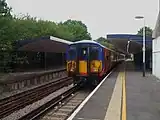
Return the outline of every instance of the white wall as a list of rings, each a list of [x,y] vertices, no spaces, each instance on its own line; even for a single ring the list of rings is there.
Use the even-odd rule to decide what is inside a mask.
[[[152,52],[152,74],[159,78],[160,78],[160,35],[159,37],[153,40],[152,49],[153,47]]]

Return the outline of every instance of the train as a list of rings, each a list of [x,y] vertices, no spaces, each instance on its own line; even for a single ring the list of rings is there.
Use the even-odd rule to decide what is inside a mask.
[[[103,77],[114,67],[125,59],[125,55],[121,53],[108,48],[99,43],[95,41],[89,40],[82,40],[73,43],[69,45],[67,50],[66,53],[67,71],[68,77],[72,77],[73,79],[73,83],[76,84],[84,83],[95,87],[96,86],[100,83]]]

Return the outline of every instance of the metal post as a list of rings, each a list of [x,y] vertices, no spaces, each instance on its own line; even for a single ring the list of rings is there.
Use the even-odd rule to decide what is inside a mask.
[[[47,65],[46,60],[47,53],[45,52],[44,51],[45,56],[44,54],[45,64],[44,62],[45,66],[44,64],[45,68],[45,72],[46,70],[46,63]]]
[[[134,18],[139,19],[143,19],[144,21],[143,34],[143,48],[142,46],[143,54],[143,77],[145,77],[145,68],[146,70],[145,65],[145,17],[143,16],[137,16]]]
[[[145,63],[145,20],[144,18],[144,22],[143,33],[143,77],[145,77],[145,68],[146,70]]]

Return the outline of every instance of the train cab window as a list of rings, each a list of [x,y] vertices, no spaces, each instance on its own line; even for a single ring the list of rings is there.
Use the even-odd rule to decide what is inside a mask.
[[[92,47],[90,53],[90,59],[93,60],[97,60],[98,58],[99,52],[98,47]]]
[[[76,59],[76,49],[71,47],[68,53],[69,53],[69,59],[72,60]]]

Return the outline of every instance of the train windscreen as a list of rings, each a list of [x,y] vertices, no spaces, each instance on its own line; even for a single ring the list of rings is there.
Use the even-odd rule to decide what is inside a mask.
[[[94,46],[96,47],[91,47],[90,52],[90,60],[96,60],[100,57],[98,57],[99,55],[99,51],[98,47]]]
[[[75,60],[76,58],[76,46],[70,46],[70,48],[68,52],[68,56],[69,54],[68,58],[69,56],[69,60]]]

